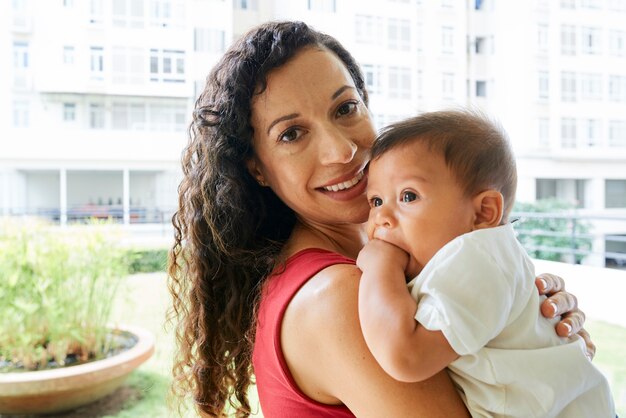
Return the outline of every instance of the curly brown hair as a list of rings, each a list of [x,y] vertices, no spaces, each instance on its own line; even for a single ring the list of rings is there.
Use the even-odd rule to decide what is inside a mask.
[[[253,29],[233,44],[208,75],[205,89],[197,99],[189,132],[189,142],[182,155],[183,178],[179,188],[179,207],[172,219],[175,235],[168,268],[169,288],[173,298],[170,319],[175,324],[178,349],[173,369],[174,378],[173,393],[181,398],[191,393],[200,414],[217,417],[226,415],[226,408],[233,408],[237,416],[248,416],[251,411],[246,391],[253,380],[251,357],[256,308],[263,280],[277,264],[279,252],[291,233],[296,219],[295,214],[268,187],[260,187],[247,170],[246,163],[252,156],[251,99],[265,90],[268,72],[283,65],[305,46],[324,48],[336,54],[346,66],[363,100],[367,105],[367,96],[361,71],[355,60],[334,38],[314,30],[302,22],[269,22]]]

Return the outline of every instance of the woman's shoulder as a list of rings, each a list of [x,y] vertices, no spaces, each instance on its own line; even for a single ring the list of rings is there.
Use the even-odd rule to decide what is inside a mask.
[[[341,372],[345,365],[340,354],[347,352],[356,352],[359,345],[354,342],[360,338],[360,329],[358,319],[358,289],[361,272],[354,264],[333,264],[321,270],[303,285],[291,300],[284,316],[281,328],[281,344],[284,358],[296,383],[304,393],[319,402],[330,404],[338,403],[338,399],[333,394],[334,390],[330,386],[334,375]]]

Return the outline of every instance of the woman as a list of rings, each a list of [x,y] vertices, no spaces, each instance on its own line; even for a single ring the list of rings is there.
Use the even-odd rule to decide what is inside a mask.
[[[367,107],[368,99],[361,72],[353,58],[334,38],[318,33],[299,21],[263,24],[242,37],[229,49],[207,78],[207,87],[197,101],[188,145],[183,156],[183,179],[179,191],[179,209],[173,219],[176,233],[169,269],[175,312],[180,322],[177,331],[179,351],[174,373],[179,395],[191,392],[201,413],[220,417],[229,401],[240,417],[251,412],[246,392],[253,379],[252,356],[262,409],[266,418],[277,416],[467,416],[464,405],[444,371],[420,384],[402,384],[385,375],[366,348],[358,323],[357,295],[360,272],[353,263],[366,238],[360,225],[367,220],[368,208],[365,196],[369,150],[375,134]],[[584,319],[572,295],[559,292],[541,307],[548,317],[572,309],[558,331],[564,335],[579,330]],[[544,291],[561,290],[561,279],[548,276],[538,281]]]

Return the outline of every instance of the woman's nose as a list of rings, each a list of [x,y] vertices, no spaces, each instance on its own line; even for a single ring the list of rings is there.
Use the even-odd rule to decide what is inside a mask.
[[[329,164],[344,164],[352,161],[357,151],[358,147],[357,145],[349,136],[333,127],[324,130],[321,134],[324,137],[321,145],[321,162],[326,165]]]

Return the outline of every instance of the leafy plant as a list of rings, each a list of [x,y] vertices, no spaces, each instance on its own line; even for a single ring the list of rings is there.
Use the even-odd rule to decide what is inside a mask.
[[[129,272],[130,274],[139,273],[150,272],[165,271],[167,265],[168,255],[168,249],[158,248],[151,249],[130,249],[128,255],[130,259]]]
[[[0,220],[0,366],[4,369],[22,368],[29,370],[41,369],[52,363],[61,366],[73,361],[83,361],[103,357],[111,348],[112,341],[107,325],[110,318],[112,302],[121,281],[128,271],[128,262],[123,250],[116,245],[108,229],[95,227],[77,229],[62,229],[33,221]]]
[[[555,199],[545,199],[532,203],[516,202],[511,215],[512,218],[520,216],[520,220],[514,224],[519,240],[533,258],[556,261],[563,261],[567,254],[574,254],[574,260],[577,264],[584,258],[585,254],[591,250],[592,240],[588,234],[591,228],[590,223],[575,217],[573,212],[574,206],[566,202]]]

